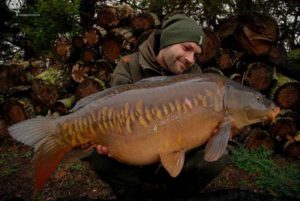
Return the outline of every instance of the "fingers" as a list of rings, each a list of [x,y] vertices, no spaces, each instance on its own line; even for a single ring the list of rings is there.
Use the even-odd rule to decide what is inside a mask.
[[[85,144],[80,145],[82,146],[81,147],[84,152],[88,152],[92,150],[94,148],[96,148],[98,154],[102,155],[106,155],[110,156],[108,152],[108,150],[106,146],[101,145],[97,145],[93,142],[89,142]]]
[[[95,142],[89,142],[85,144],[83,144],[81,145],[81,149],[85,152],[89,152],[90,151],[95,147],[97,146],[93,143]]]
[[[84,152],[90,152],[95,146],[96,148],[96,145],[92,145],[87,148],[83,149]]]
[[[101,145],[97,145],[96,148],[96,149],[98,153],[98,154],[103,155],[108,155],[108,151],[107,147]]]

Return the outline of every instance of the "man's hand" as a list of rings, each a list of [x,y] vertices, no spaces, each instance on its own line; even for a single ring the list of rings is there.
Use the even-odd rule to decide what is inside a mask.
[[[107,155],[109,156],[108,150],[106,146],[101,145],[97,145],[93,142],[88,142],[88,143],[81,145],[81,149],[82,147],[83,151],[88,152],[92,150],[94,148],[96,148],[98,154],[103,155]]]
[[[103,155],[108,155],[109,156],[107,147],[101,145],[97,145],[96,148],[98,154]]]

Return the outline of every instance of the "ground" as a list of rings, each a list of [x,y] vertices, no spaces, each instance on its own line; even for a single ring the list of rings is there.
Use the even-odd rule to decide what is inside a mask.
[[[31,161],[33,153],[33,150],[27,146],[15,142],[9,137],[2,138],[0,140],[0,200],[7,200],[13,197],[20,197],[27,201],[53,201],[59,198],[74,198],[84,196],[95,199],[97,198],[104,199],[113,199],[115,197],[109,186],[99,180],[94,172],[90,168],[88,163],[80,161],[80,157],[86,154],[80,150],[75,150],[68,154],[55,172],[47,182],[40,192],[33,194],[33,167]],[[235,188],[249,190],[256,192],[260,191],[254,186],[254,177],[232,165],[228,167],[202,191],[204,192],[222,189],[231,189]]]

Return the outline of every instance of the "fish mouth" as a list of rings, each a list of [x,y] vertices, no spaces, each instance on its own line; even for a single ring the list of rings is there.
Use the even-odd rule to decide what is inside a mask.
[[[277,117],[281,110],[280,107],[276,107],[278,106],[275,107],[271,110],[272,111],[267,114],[267,118],[271,120],[272,122],[275,121],[276,117]]]

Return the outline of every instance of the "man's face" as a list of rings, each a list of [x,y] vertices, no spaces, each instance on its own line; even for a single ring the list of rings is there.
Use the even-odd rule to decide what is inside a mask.
[[[161,55],[157,57],[159,63],[167,70],[175,74],[181,74],[191,68],[191,67],[195,62],[196,58],[196,54],[201,54],[202,50],[202,49],[197,43],[193,42],[186,42],[182,43],[171,45],[160,50],[159,54],[161,54]]]

